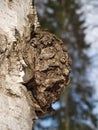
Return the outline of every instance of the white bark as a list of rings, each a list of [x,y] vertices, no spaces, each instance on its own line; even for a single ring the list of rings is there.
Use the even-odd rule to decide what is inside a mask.
[[[8,36],[6,37],[10,37],[7,39],[11,41],[15,40],[14,33],[16,32],[14,31],[16,27],[17,31],[18,29],[20,33],[23,34],[24,32],[25,27],[28,28],[29,24],[29,22],[27,16],[31,11],[31,0],[0,0],[0,27],[3,31],[7,33]]]
[[[25,63],[21,57],[21,55],[19,61],[18,59],[15,52],[12,53],[11,50],[16,40],[17,43],[17,38],[15,33],[15,29],[17,29],[19,32],[22,41],[25,36],[25,39],[29,39],[30,31],[30,22],[28,18],[28,15],[33,12],[31,5],[32,0],[0,0],[0,54],[1,52],[0,57],[0,130],[32,130],[32,115],[34,119],[35,117],[35,113],[32,114],[31,108],[29,103],[27,99],[27,91],[25,87],[20,83],[23,82],[24,71],[22,67]],[[11,55],[9,60],[8,56]],[[27,77],[28,79],[30,78],[28,77]]]

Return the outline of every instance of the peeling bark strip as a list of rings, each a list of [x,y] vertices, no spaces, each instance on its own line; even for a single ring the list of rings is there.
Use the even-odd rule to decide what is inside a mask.
[[[64,87],[68,85],[69,81],[70,66],[71,62],[66,48],[62,41],[52,34],[48,32],[37,29],[39,25],[36,14],[36,9],[32,7],[32,0],[0,0],[0,72],[0,126],[0,130],[32,130],[32,124],[34,119],[47,113],[51,111],[51,104],[59,99],[61,91]]]

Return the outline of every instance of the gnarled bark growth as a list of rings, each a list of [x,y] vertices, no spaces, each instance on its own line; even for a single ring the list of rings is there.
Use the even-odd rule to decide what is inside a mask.
[[[34,98],[38,107],[35,106],[35,109],[38,116],[39,116],[51,111],[52,110],[51,105],[51,104],[59,99],[61,93],[65,86],[66,86],[69,84],[70,80],[69,76],[70,70],[71,61],[69,57],[67,49],[63,42],[54,35],[46,31],[44,31],[38,30],[40,31],[36,31],[34,35],[29,44],[26,45],[25,48],[23,56],[25,63],[29,66],[29,70],[31,68],[33,75],[30,81],[25,84],[27,88],[27,89],[31,91]],[[30,51],[31,49],[31,53]],[[25,76],[24,77],[25,79]]]

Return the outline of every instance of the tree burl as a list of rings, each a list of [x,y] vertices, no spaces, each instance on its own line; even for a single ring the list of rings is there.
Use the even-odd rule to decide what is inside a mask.
[[[43,31],[39,30],[34,33],[31,40],[29,44],[26,44],[25,49],[23,55],[24,60],[29,67],[30,70],[33,71],[33,75],[31,79],[25,83],[25,85],[27,88],[32,94],[33,99],[36,103],[35,104],[35,109],[38,116],[44,115],[44,114],[49,112],[52,110],[51,105],[53,103],[59,99],[62,91],[66,85],[67,87],[70,81],[70,77],[69,76],[71,68],[71,60],[70,58],[66,47],[62,40],[61,40],[54,35],[50,33],[47,31]],[[26,72],[28,70],[27,68]],[[36,107],[36,106],[40,106],[38,107]]]

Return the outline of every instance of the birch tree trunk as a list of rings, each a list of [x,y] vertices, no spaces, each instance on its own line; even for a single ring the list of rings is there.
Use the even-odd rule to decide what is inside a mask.
[[[20,83],[24,82],[23,79],[24,73],[23,66],[25,66],[25,64],[21,56],[20,52],[16,51],[15,47],[17,43],[21,45],[18,46],[22,47],[19,49],[22,50],[23,42],[25,42],[25,40],[29,40],[30,36],[30,24],[31,24],[28,18],[28,17],[33,11],[32,4],[32,0],[0,0],[0,130],[32,130],[32,118],[36,118],[36,116],[34,112],[32,116],[31,109],[31,108],[29,103],[27,99],[27,94],[26,96],[27,91],[25,87]],[[21,36],[18,36],[18,32],[19,34]]]
[[[63,86],[67,86],[69,82],[69,78],[70,66],[71,61],[68,54],[67,49],[64,45],[62,41],[52,34],[48,32],[37,29],[38,21],[36,16],[36,12],[34,7],[32,7],[32,0],[0,0],[0,130],[32,130],[33,120],[38,118],[38,117],[47,113],[51,111],[51,104],[59,99]]]

